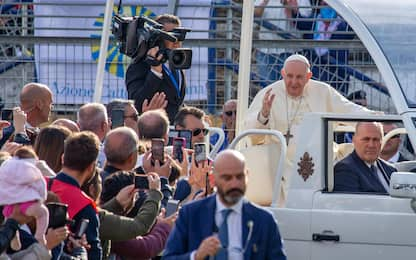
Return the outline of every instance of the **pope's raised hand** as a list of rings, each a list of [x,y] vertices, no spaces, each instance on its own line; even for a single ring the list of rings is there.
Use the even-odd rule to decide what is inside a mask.
[[[275,94],[271,93],[272,89],[269,89],[265,94],[263,99],[262,108],[261,112],[263,117],[268,118],[270,114],[271,109],[275,96]]]

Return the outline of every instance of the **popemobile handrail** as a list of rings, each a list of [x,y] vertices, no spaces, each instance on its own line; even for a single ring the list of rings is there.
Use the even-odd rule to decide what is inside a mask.
[[[276,176],[273,191],[273,197],[271,207],[277,207],[277,203],[279,199],[280,191],[280,187],[281,179],[283,175],[283,171],[286,157],[287,149],[286,145],[280,145],[280,156],[276,172]],[[245,137],[252,135],[270,135],[275,137],[279,140],[280,144],[286,144],[286,140],[281,132],[276,130],[260,129],[249,129],[244,131],[243,131],[237,136],[235,138],[229,146],[230,149],[235,149],[237,143]],[[279,145],[279,143],[272,142],[276,145]],[[273,156],[272,154],[268,156]]]

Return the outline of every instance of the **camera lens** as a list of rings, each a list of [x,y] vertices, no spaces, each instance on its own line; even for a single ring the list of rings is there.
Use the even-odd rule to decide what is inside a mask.
[[[183,52],[175,52],[174,56],[173,54],[172,60],[173,64],[181,66],[184,61],[185,57]]]

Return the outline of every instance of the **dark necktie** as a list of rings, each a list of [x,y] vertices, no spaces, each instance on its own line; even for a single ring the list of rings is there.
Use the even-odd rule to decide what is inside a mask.
[[[223,221],[220,227],[219,226],[218,236],[221,243],[222,247],[218,252],[215,258],[217,260],[224,260],[228,259],[228,257],[227,250],[229,241],[228,240],[228,227],[227,220],[229,215],[232,211],[232,209],[225,209],[221,211],[221,212],[223,219]]]
[[[383,186],[382,182],[379,177],[378,173],[377,168],[375,165],[371,165],[370,168],[373,176],[371,177],[373,178],[379,183],[381,187],[385,190],[384,185]]]

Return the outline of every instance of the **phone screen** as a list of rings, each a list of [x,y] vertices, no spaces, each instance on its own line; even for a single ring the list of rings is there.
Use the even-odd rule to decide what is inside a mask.
[[[87,228],[89,224],[89,220],[87,219],[82,219],[77,229],[77,230],[74,235],[74,238],[79,239],[81,238],[83,234],[85,234]]]
[[[185,145],[185,138],[177,137],[178,138],[174,138],[173,143],[173,159],[177,159],[180,162],[184,161],[183,160],[183,156],[182,149]]]
[[[203,161],[207,160],[206,147],[205,143],[197,143],[195,144],[194,145],[194,151],[195,157],[194,155],[195,160],[197,163]]]
[[[168,200],[166,208],[166,212],[165,216],[168,217],[172,215],[176,212],[178,211],[179,205],[179,200]]]
[[[152,139],[152,144],[151,148],[152,156],[152,160],[153,162],[157,160],[162,164],[163,164],[164,160],[164,139],[163,139],[156,138]]]
[[[11,122],[13,122],[13,110],[8,109],[5,109],[1,110],[1,119],[4,120]]]
[[[192,132],[189,130],[179,130],[179,135],[177,136],[185,138],[186,144],[186,146],[184,146],[188,149],[192,149]]]
[[[134,180],[135,188],[141,190],[145,189],[149,189],[149,184],[148,180],[147,175],[135,175],[135,176]]]
[[[46,204],[47,207],[49,212],[49,222],[48,227],[55,229],[61,227],[65,226],[67,223],[67,209],[68,205],[67,204],[51,202]]]
[[[124,126],[124,110],[122,109],[113,109],[111,113],[111,117],[112,129],[119,127]]]
[[[179,137],[179,131],[177,130],[169,130],[168,137],[169,135],[168,142],[168,146],[172,146],[173,144],[173,140],[175,137]]]

